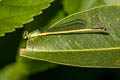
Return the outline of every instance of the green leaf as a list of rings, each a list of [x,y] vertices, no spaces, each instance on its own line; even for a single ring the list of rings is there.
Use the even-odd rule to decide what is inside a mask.
[[[60,1],[57,0],[53,2],[51,6],[47,9],[42,12],[44,13],[38,16],[34,17],[34,21],[30,23],[25,24],[25,28],[24,26],[25,31],[32,31],[37,29],[41,31],[44,30],[50,26],[57,21],[58,21],[63,18],[64,18],[64,13],[62,9],[60,8],[61,6]],[[36,61],[36,62],[33,60],[31,60],[31,63],[27,61],[29,60],[30,62],[29,58],[28,60],[25,58],[19,59],[19,55],[17,59],[20,60],[21,63],[24,63],[24,67],[28,66],[27,67],[29,68],[33,68],[32,70],[30,69],[29,74],[33,74],[34,73],[42,71],[41,70],[41,68],[42,66],[39,64],[44,62],[40,61]],[[24,41],[26,40],[23,40],[23,43],[21,43],[21,46],[24,46],[25,42]],[[47,66],[45,64],[45,62],[43,67],[45,67]],[[53,66],[56,66],[56,64],[53,64]],[[50,68],[51,68],[51,62],[50,64]],[[47,65],[48,69],[49,67]],[[46,64],[48,65],[48,63]],[[36,67],[34,68],[32,67]]]
[[[44,61],[34,60],[34,59],[23,58],[23,57],[22,58],[19,55],[17,55],[17,58],[16,59],[17,61],[14,63],[10,65],[7,66],[7,67],[4,68],[2,70],[0,70],[0,80],[25,80],[23,79],[24,77],[28,77],[29,75],[31,75],[31,74],[36,74],[37,72],[42,72],[52,68],[55,68],[57,66],[56,64],[50,63]],[[43,14],[34,17],[34,21],[31,22],[24,25],[24,29],[29,31],[33,31],[34,29],[40,29],[41,30],[43,27],[49,27],[52,24],[57,21],[61,19],[64,17],[64,13],[61,8],[58,8],[61,7],[61,5],[59,1],[54,1],[50,7],[43,11]],[[4,61],[6,60],[9,61],[10,64],[10,60],[8,58],[6,58],[6,56],[5,56],[6,54],[9,55],[10,59],[15,58],[13,57],[11,58],[11,54],[10,53],[14,54],[15,57],[15,53],[18,54],[15,52],[16,48],[13,47],[14,45],[13,44],[16,44],[17,45],[17,43],[19,44],[19,41],[16,41],[16,38],[17,40],[21,40],[21,39],[20,39],[22,37],[18,36],[20,34],[20,32],[19,33],[12,32],[12,34],[14,34],[15,36],[8,34],[11,37],[5,36],[1,38],[0,41],[2,45],[2,42],[5,46],[3,47],[3,46],[0,47],[2,48],[2,52],[5,53],[4,56],[5,56],[5,58],[4,57],[3,58],[1,57],[1,62],[2,62],[1,64],[6,62],[3,62],[3,59],[6,59]],[[20,47],[25,47],[25,44],[24,43],[25,40],[22,40],[22,42],[20,43]],[[8,43],[10,43],[9,47],[8,47]],[[11,52],[11,50],[14,50],[14,52]],[[17,31],[21,31],[19,29]],[[5,39],[2,38],[6,37]],[[10,42],[12,41],[13,43]],[[5,43],[7,44],[5,45]],[[13,46],[11,47],[11,45]],[[17,52],[19,52],[18,50]],[[46,16],[46,15],[48,15]],[[15,42],[17,42],[15,43]],[[20,37],[20,38],[19,38]],[[5,42],[6,41],[6,42]],[[7,46],[6,46],[7,45]],[[12,49],[11,49],[12,48]],[[7,49],[7,50],[6,49]],[[8,50],[9,49],[9,50]],[[6,52],[6,53],[5,53]],[[7,53],[8,53],[8,54]],[[13,60],[12,60],[13,61]],[[7,63],[8,63],[8,62]],[[22,79],[21,79],[22,78]]]
[[[120,0],[105,0],[103,1],[107,4],[120,4]]]
[[[34,19],[32,17],[36,15],[41,14],[42,10],[48,7],[53,0],[36,0],[38,1],[32,0],[21,0],[23,1],[19,0],[2,0],[0,3],[0,36],[2,36],[7,32],[11,32],[15,30],[15,28],[19,28],[23,26],[23,24],[31,21],[32,20]]]
[[[100,7],[83,12],[76,13],[67,17],[68,18],[63,19],[55,24],[53,25],[51,29],[54,28],[58,29],[57,26],[62,24],[68,22],[75,20],[81,20],[80,23],[73,25],[66,26],[66,28],[72,26],[75,28],[77,28],[73,26],[77,25],[77,27],[82,28],[93,28],[93,27],[97,28],[101,27],[106,28],[108,33],[107,35],[103,34],[94,34],[96,33],[90,34],[88,33],[84,34],[77,34],[59,35],[52,35],[37,37],[31,41],[29,40],[28,39],[28,44],[26,48],[27,49],[20,49],[20,54],[21,56],[30,58],[34,59],[43,60],[60,64],[75,66],[77,66],[82,67],[80,66],[87,67],[120,67],[120,43],[119,45],[120,39],[120,15],[119,13],[120,9],[120,5],[113,5],[111,6],[106,6]],[[83,22],[81,26],[81,21]],[[54,30],[52,31],[56,31],[58,30]],[[84,22],[84,26],[83,24]]]
[[[90,7],[92,8],[104,5],[106,5],[106,3],[102,0],[96,0],[92,6]]]
[[[75,13],[76,12],[83,11],[93,7],[103,5],[104,4],[103,0],[63,0],[64,8],[65,12],[69,14]],[[71,7],[71,5],[72,5],[72,6]]]
[[[48,69],[56,67],[56,65],[51,63],[41,61],[28,59],[24,58],[23,60],[21,57],[21,61],[19,57],[19,59],[20,60],[15,63],[9,65],[2,70],[0,72],[0,80],[23,80],[23,78],[31,74],[32,73],[33,74],[39,71],[42,71],[40,72],[44,71],[48,70]],[[40,68],[35,68],[38,67]]]

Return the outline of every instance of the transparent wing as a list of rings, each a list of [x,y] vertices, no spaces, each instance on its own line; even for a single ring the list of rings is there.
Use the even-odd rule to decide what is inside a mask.
[[[60,25],[56,26],[53,27],[46,31],[47,32],[51,32],[64,31],[73,30],[82,29],[86,27],[86,21],[85,21],[81,19],[75,19],[77,20],[73,20]]]

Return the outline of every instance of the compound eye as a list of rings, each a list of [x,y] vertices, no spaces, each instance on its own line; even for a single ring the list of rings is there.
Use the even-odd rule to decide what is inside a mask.
[[[24,31],[23,38],[26,39],[28,38],[28,31]]]
[[[38,30],[35,31],[39,34],[42,33]]]

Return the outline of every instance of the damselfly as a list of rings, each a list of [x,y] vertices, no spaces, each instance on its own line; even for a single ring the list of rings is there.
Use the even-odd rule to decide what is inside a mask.
[[[86,29],[80,29],[74,30],[70,30],[66,31],[68,30],[63,31],[59,31],[55,32],[57,31],[53,32],[42,32],[41,34],[39,30],[34,31],[30,33],[29,33],[26,31],[25,31],[23,36],[25,40],[26,39],[28,38],[28,39],[36,37],[50,35],[63,34],[67,34],[81,32],[99,32],[106,33],[106,28],[90,28]]]
[[[28,33],[28,31],[25,31],[23,36],[25,40],[26,39],[29,39],[41,36],[54,35],[69,34],[73,33],[86,32],[95,32],[106,33],[106,28],[100,27],[101,28],[96,27],[98,28],[85,28],[86,24],[86,22],[80,19],[75,19],[77,20],[73,20],[69,22],[67,22],[58,26],[56,26],[52,28],[51,28],[46,32],[41,32],[38,30]]]

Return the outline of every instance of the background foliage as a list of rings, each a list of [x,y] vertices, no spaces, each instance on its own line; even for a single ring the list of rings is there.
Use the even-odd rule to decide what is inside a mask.
[[[119,4],[120,2],[119,0],[53,0],[5,0],[0,0],[0,36],[1,34],[0,41],[0,48],[1,52],[0,61],[0,69],[1,67],[0,76],[0,80],[37,80],[41,79],[46,80],[50,79],[57,80],[67,79],[71,80],[75,79],[94,80],[104,80],[108,79],[119,80],[119,69],[102,69],[86,68],[74,67],[59,65],[47,62],[36,60],[25,58],[19,56],[19,48],[21,47],[25,47],[25,40],[22,39],[22,35],[24,30],[31,31],[38,29],[42,31],[46,30],[47,28],[56,22],[71,14],[81,11],[87,10],[91,8],[100,6],[104,5],[115,4]],[[5,35],[5,36],[2,35],[6,34]]]

